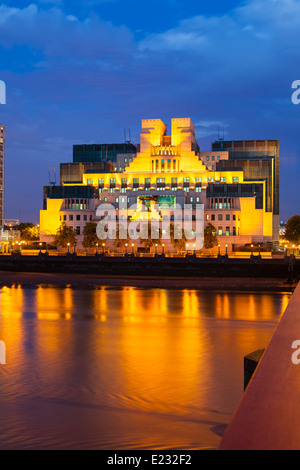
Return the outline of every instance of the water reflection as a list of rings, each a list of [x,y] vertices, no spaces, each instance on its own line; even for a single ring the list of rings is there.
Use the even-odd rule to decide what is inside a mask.
[[[267,345],[273,333],[277,321],[289,302],[290,295],[203,292],[192,290],[143,289],[131,287],[116,289],[102,287],[96,290],[80,290],[52,288],[23,289],[16,287],[3,289],[0,295],[0,337],[7,345],[7,365],[0,370],[0,386],[2,402],[0,432],[0,447],[5,448],[10,445],[20,448],[46,446],[60,448],[179,448],[183,449],[217,445],[219,438],[211,429],[228,422],[241,396],[243,383],[242,359],[245,354]]]

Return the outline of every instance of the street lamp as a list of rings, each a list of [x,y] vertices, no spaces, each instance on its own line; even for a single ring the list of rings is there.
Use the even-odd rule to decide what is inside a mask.
[[[196,244],[194,244],[194,255],[196,255]]]
[[[67,244],[68,249],[68,253],[70,253],[70,243]]]
[[[253,243],[251,246],[251,256],[253,256]]]
[[[164,249],[165,245],[164,244],[162,245],[163,251],[163,256],[164,254]]]
[[[132,243],[131,247],[132,245],[132,254],[134,254],[134,243]]]
[[[219,243],[218,248],[218,254],[220,257],[220,249],[221,245]]]
[[[228,245],[226,243],[226,257],[228,254]]]

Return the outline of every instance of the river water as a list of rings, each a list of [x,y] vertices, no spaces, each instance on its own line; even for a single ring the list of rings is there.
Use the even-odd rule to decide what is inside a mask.
[[[290,294],[213,292],[192,290],[150,289],[132,287],[87,289],[47,287],[29,288],[14,287],[1,289],[0,298],[0,339],[6,343],[6,365],[0,365],[0,449],[197,449],[217,447],[224,431],[243,393],[243,356],[268,344],[278,321],[290,299]]]

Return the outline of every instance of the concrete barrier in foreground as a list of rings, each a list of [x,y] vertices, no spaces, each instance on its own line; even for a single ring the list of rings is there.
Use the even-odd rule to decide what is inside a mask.
[[[222,439],[219,450],[300,450],[300,318],[300,283],[296,289],[289,304],[280,321],[270,342],[261,359],[234,415]]]

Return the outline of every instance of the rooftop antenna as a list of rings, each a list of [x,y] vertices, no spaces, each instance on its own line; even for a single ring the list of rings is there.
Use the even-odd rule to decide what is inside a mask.
[[[127,136],[126,129],[124,129],[125,143],[131,143],[131,133],[129,128],[128,130],[129,136],[129,140],[127,140]]]
[[[51,180],[51,171],[50,167],[48,167],[49,175],[49,182],[51,186],[56,186],[56,170],[54,166],[54,179]]]
[[[124,138],[125,144],[127,142],[126,139],[126,130],[124,127]]]

